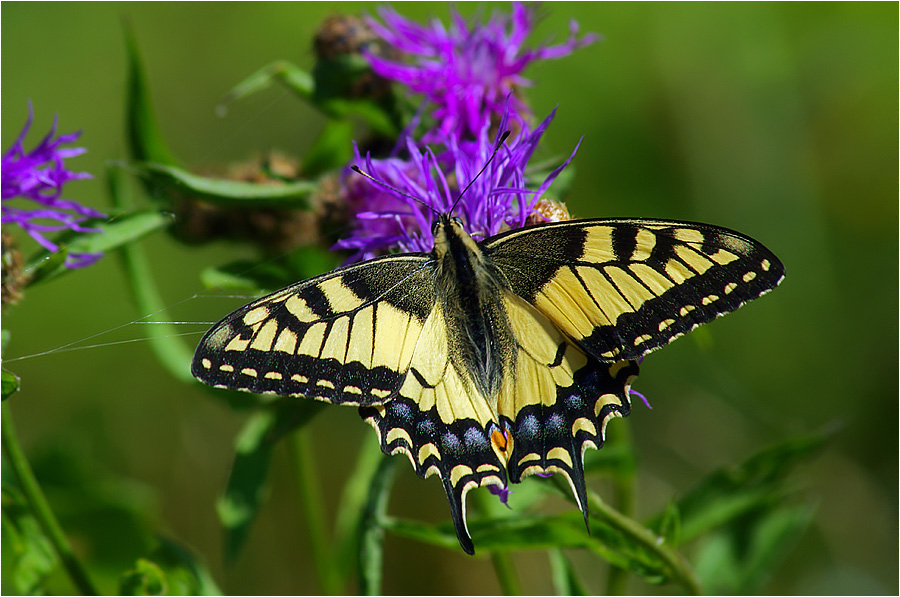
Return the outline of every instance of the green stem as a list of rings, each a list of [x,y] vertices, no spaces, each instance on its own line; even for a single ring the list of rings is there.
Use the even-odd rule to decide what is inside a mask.
[[[524,594],[517,572],[510,553],[498,551],[491,553],[491,560],[503,595],[520,595]],[[490,514],[491,510],[501,503],[485,489],[469,493],[471,501],[476,504],[482,514]]]
[[[337,595],[342,593],[343,586],[333,558],[333,550],[328,537],[325,525],[326,515],[313,453],[314,452],[308,429],[302,428],[291,434],[291,440],[297,477],[301,498],[302,515],[306,522],[315,566],[321,590],[325,595]]]
[[[523,595],[521,584],[511,557],[508,552],[493,552],[491,555],[491,561],[501,587],[503,595]]]
[[[615,506],[619,513],[627,517],[633,516],[635,502],[634,487],[635,476],[633,467],[630,467],[612,476],[613,497]],[[629,571],[615,566],[611,566],[607,578],[606,595],[623,595],[628,593]],[[611,444],[626,448],[630,454],[633,462],[634,456],[630,430],[630,426],[621,424],[610,429],[609,439]]]
[[[363,438],[355,465],[344,486],[336,515],[335,528],[337,566],[343,578],[353,575],[357,568],[356,560],[360,551],[361,527],[371,487],[385,457],[373,433],[367,433]]]
[[[138,310],[144,316],[140,319],[151,318],[154,324],[145,326],[151,349],[165,368],[179,381],[195,383],[190,371],[192,351],[178,336],[178,330],[163,318],[163,312],[168,308],[157,287],[146,255],[142,248],[135,243],[129,243],[120,247],[118,253],[121,258],[127,282]],[[107,168],[108,184],[114,206],[125,211],[132,208],[132,202],[123,185],[122,173],[119,169]]]
[[[82,595],[95,595],[99,594],[74,554],[68,541],[50,507],[19,444],[12,420],[12,416],[8,405],[4,403],[2,407],[2,444],[23,493],[33,513],[64,566],[72,582]]]
[[[383,545],[384,531],[384,523],[395,471],[400,458],[382,457],[376,473],[372,478],[370,487],[360,523],[360,535],[358,564],[359,568],[359,595],[373,596],[382,594]]]
[[[672,580],[682,586],[689,594],[698,595],[702,594],[702,589],[697,578],[689,564],[684,557],[670,546],[661,538],[633,519],[619,512],[605,503],[599,495],[592,491],[588,491],[588,498],[591,510],[606,519],[607,523],[628,536],[647,550],[666,562],[672,574]]]

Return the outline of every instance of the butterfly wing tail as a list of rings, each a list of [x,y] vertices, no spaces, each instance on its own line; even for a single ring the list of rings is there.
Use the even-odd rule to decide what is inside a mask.
[[[453,522],[460,545],[470,555],[474,554],[474,546],[466,524],[466,495],[470,489],[486,485],[507,486],[507,476],[504,468],[494,451],[484,425],[473,419],[463,418],[448,424],[441,420],[437,407],[422,412],[412,399],[398,396],[381,405],[360,408],[360,416],[375,428],[383,452],[388,455],[402,453],[408,457],[416,472],[423,479],[437,473],[441,478],[448,498]]]
[[[564,474],[588,525],[588,508],[583,456],[587,447],[598,449],[604,444],[606,426],[611,418],[627,416],[630,412],[629,388],[639,369],[635,361],[621,361],[610,364],[589,359],[586,364],[575,373],[573,385],[557,388],[557,400],[551,405],[537,404],[523,408],[517,414],[513,427],[515,446],[509,465],[509,474],[511,482],[520,482],[522,478],[535,474],[544,475],[556,473]]]

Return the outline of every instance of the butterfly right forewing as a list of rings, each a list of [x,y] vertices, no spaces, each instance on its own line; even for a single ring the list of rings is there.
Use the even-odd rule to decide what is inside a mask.
[[[783,279],[784,267],[766,247],[741,233],[709,225],[684,222],[643,219],[598,219],[546,224],[514,231],[491,238],[484,245],[485,251],[504,274],[514,291],[547,315],[549,319],[593,357],[606,361],[638,358],[702,324],[731,311],[774,288]]]

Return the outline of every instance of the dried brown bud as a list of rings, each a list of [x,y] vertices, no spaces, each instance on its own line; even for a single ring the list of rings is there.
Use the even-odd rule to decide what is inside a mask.
[[[356,16],[350,15],[334,15],[326,18],[315,34],[313,45],[317,58],[322,59],[333,59],[343,54],[359,53],[362,49],[378,54],[383,49],[384,43],[368,26],[364,20]]]
[[[272,207],[253,208],[222,206],[194,197],[185,197],[175,202],[176,225],[173,232],[181,241],[191,244],[198,244],[219,239],[249,241],[258,245],[270,253],[282,253],[300,246],[332,241],[326,237],[339,226],[336,222],[339,213],[336,183],[324,178],[319,191],[310,198],[310,206],[306,209],[291,209]],[[281,184],[286,180],[296,179],[300,168],[296,160],[274,152],[263,159],[231,166],[228,179],[264,184]]]
[[[363,51],[395,60],[399,60],[399,53],[371,30],[364,19],[350,15],[337,15],[326,18],[314,37],[314,49],[317,59],[316,79],[322,89],[317,89],[317,93],[355,99],[364,98],[378,100],[385,98],[390,93],[391,83],[368,69],[363,68],[353,59],[353,55],[360,55]]]
[[[23,291],[29,280],[30,276],[23,271],[23,262],[21,253],[14,238],[6,232],[2,232],[2,269],[2,307],[4,311],[7,306],[16,305],[23,297]]]
[[[537,213],[533,213],[526,218],[525,227],[543,223],[568,221],[572,219],[564,203],[544,199],[540,199],[535,205],[534,210]]]

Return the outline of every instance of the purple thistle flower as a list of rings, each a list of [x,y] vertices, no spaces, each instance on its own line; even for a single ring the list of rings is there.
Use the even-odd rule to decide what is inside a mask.
[[[488,485],[487,487],[490,493],[498,497],[501,502],[506,506],[511,509],[508,503],[509,496],[514,492],[508,486],[492,485]],[[549,478],[553,476],[553,473],[535,473],[536,476],[544,478]]]
[[[56,116],[50,133],[30,152],[26,152],[23,146],[24,140],[33,121],[33,110],[29,101],[29,116],[24,128],[14,144],[2,157],[0,176],[2,180],[2,224],[17,224],[42,246],[50,251],[58,251],[60,246],[46,238],[45,233],[66,230],[78,232],[100,232],[98,229],[81,226],[80,223],[90,218],[105,218],[104,214],[70,200],[63,199],[61,195],[64,184],[71,180],[92,178],[88,173],[67,171],[62,160],[85,153],[85,148],[61,148],[65,144],[72,143],[80,136],[80,132],[62,135],[53,140],[57,127]],[[84,267],[97,261],[103,253],[69,253],[65,265],[70,268]],[[12,206],[7,203],[17,198],[29,199],[40,204],[42,209],[26,209]]]
[[[411,57],[415,62],[411,64],[395,62],[370,53],[365,54],[377,75],[405,84],[411,91],[422,94],[434,107],[433,116],[438,122],[437,128],[424,136],[426,142],[442,140],[450,136],[461,138],[477,136],[485,123],[502,114],[506,108],[508,98],[514,113],[522,117],[530,116],[528,108],[515,94],[515,89],[531,85],[520,73],[533,61],[564,57],[576,49],[597,41],[600,37],[592,33],[577,39],[578,26],[574,20],[570,25],[570,36],[567,43],[525,50],[522,45],[532,29],[534,17],[529,7],[516,2],[511,15],[495,13],[485,25],[470,25],[454,9],[449,31],[436,19],[427,27],[406,19],[389,7],[378,9],[384,25],[373,19],[368,20],[370,27],[388,43]]]
[[[506,142],[488,164],[497,141],[489,140],[488,127],[484,126],[475,141],[459,141],[450,137],[444,150],[436,154],[428,147],[423,149],[410,138],[406,139],[407,159],[392,158],[380,160],[360,157],[357,150],[356,161],[360,168],[386,186],[376,185],[353,173],[346,182],[347,201],[354,227],[350,235],[337,243],[334,248],[356,250],[353,259],[366,259],[389,251],[414,252],[429,252],[433,246],[432,224],[440,214],[450,212],[462,189],[471,183],[453,213],[463,220],[465,229],[476,240],[483,240],[504,230],[522,227],[533,210],[534,204],[571,160],[578,148],[535,189],[526,188],[525,168],[542,135],[555,115],[555,110],[533,132],[523,127],[513,140]],[[504,115],[499,131],[506,131],[507,119]],[[478,175],[486,163],[486,170]]]
[[[492,485],[488,485],[487,487],[490,493],[498,497],[503,504],[508,508],[512,509],[511,508],[508,503],[509,495],[514,492],[506,486]]]
[[[648,409],[653,409],[649,402],[647,398],[641,393],[634,390],[629,387],[628,390],[629,395],[635,395],[640,398]]]

